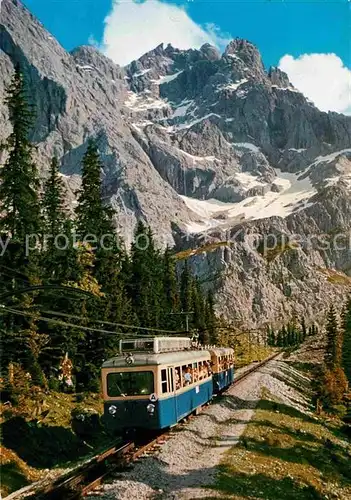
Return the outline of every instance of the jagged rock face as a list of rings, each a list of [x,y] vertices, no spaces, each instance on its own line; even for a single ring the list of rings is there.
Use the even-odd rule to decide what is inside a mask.
[[[116,210],[116,224],[128,240],[139,217],[151,225],[160,245],[176,243],[180,249],[203,244],[204,252],[191,256],[191,262],[201,279],[218,292],[219,310],[251,326],[287,319],[294,312],[311,317],[324,308],[335,295],[344,296],[348,278],[343,275],[329,275],[325,269],[330,267],[348,275],[351,267],[350,250],[331,246],[324,251],[316,240],[350,230],[351,152],[351,118],[335,113],[323,113],[292,86],[286,74],[275,67],[265,71],[258,49],[249,41],[238,39],[231,41],[222,56],[216,48],[206,43],[198,50],[180,50],[171,46],[160,45],[123,69],[92,47],[84,46],[67,53],[18,0],[3,0],[1,7],[0,44],[0,91],[2,95],[16,63],[20,63],[26,76],[30,97],[38,110],[31,136],[37,147],[37,161],[45,178],[50,157],[56,155],[59,159],[72,206],[80,181],[80,164],[89,138],[96,138],[104,165],[103,178],[105,196]],[[276,235],[300,235],[298,245],[263,255],[251,242],[263,242],[269,233]],[[0,141],[10,132],[4,104],[0,102]]]
[[[170,220],[180,221],[189,217],[189,210],[170,185],[162,179],[141,147],[131,133],[131,126],[124,115],[123,104],[128,97],[129,89],[124,71],[93,48],[82,47],[69,54],[58,43],[28,11],[16,0],[2,1],[0,43],[2,86],[8,82],[14,65],[20,63],[24,71],[29,87],[29,94],[37,109],[36,119],[32,137],[38,146],[38,162],[45,174],[50,156],[57,155],[61,162],[63,174],[68,176],[67,183],[73,177],[72,195],[76,185],[76,176],[80,170],[80,163],[86,148],[88,139],[92,137],[97,140],[104,165],[104,182],[106,194],[116,210],[118,225],[126,229],[128,237],[133,230],[137,218],[143,218],[159,229],[160,241],[171,243]],[[2,107],[2,124],[6,116]],[[0,135],[3,140],[3,126]]]

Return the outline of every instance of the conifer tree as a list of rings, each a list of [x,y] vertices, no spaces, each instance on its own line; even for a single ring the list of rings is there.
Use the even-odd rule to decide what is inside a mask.
[[[313,336],[317,334],[318,333],[318,329],[314,323],[313,323],[311,327],[310,328],[310,335]]]
[[[6,92],[7,94],[5,101],[9,111],[9,116],[12,127],[12,132],[3,146],[7,154],[7,158],[4,165],[0,170],[0,209],[1,213],[0,224],[0,232],[10,234],[13,240],[24,242],[26,235],[37,234],[40,229],[40,217],[38,193],[39,185],[39,179],[36,166],[32,159],[32,153],[33,147],[29,140],[29,134],[33,118],[28,102],[23,75],[18,66]]]
[[[279,342],[278,346],[281,347],[286,347],[288,344],[288,333],[286,328],[283,324],[283,326],[280,331],[278,337]]]
[[[59,172],[59,164],[57,158],[53,156],[51,163],[48,177],[44,185],[43,197],[42,199],[43,217],[44,221],[43,228],[46,233],[50,234],[54,238],[63,232],[64,224],[66,220],[65,199],[66,194],[64,184]]]
[[[205,314],[205,303],[201,288],[199,281],[196,278],[192,280],[191,287],[191,310],[193,313],[191,316],[191,324],[194,329],[198,331],[205,331],[205,326],[206,328],[205,321],[206,321]],[[210,336],[208,336],[208,340],[206,343],[210,340]]]
[[[29,139],[29,135],[33,118],[26,92],[24,78],[18,66],[15,71],[10,84],[6,91],[5,103],[7,104],[12,131],[2,147],[5,152],[5,163],[0,170],[0,234],[5,239],[11,239],[1,260],[1,281],[0,290],[10,292],[23,287],[23,284],[39,284],[38,250],[34,246],[28,253],[26,247],[26,237],[35,239],[31,243],[35,242],[40,231],[40,217],[38,192],[39,186],[39,181],[37,169],[32,157],[33,147]],[[38,336],[37,327],[33,307],[33,297],[21,294],[13,297],[12,303],[17,307],[27,309],[28,313],[34,315],[22,317],[4,313],[2,320],[4,331],[2,337],[2,348],[6,355],[3,361],[3,368],[12,360],[25,364],[28,371],[38,374],[40,370],[38,363],[38,356],[43,345],[44,337]],[[13,270],[13,276],[9,275],[4,272],[5,268]],[[38,382],[43,381],[42,377],[38,375]]]
[[[77,229],[80,236],[93,235],[99,239],[102,235],[113,234],[112,219],[112,209],[104,205],[102,199],[102,189],[101,176],[102,166],[96,144],[90,140],[82,162],[82,183],[80,191],[78,193],[78,204],[76,209],[77,223]]]
[[[162,256],[155,246],[153,236],[151,230],[144,225],[142,221],[139,221],[131,248],[130,280],[127,284],[128,293],[133,303],[134,310],[137,315],[142,326],[158,327],[161,323],[164,315],[163,276],[163,261]]]
[[[163,256],[160,250],[156,246],[153,233],[150,227],[147,229],[148,244],[145,255],[149,277],[149,281],[151,285],[148,291],[149,295],[149,299],[151,306],[151,322],[150,326],[160,327],[164,321],[165,315],[164,305],[163,272]]]
[[[351,298],[349,298],[346,304],[345,309],[343,315],[343,332],[342,355],[342,366],[349,383],[349,387],[351,387]]]
[[[180,285],[180,305],[183,312],[191,311],[191,301],[192,303],[191,297],[192,279],[189,267],[188,261],[185,259],[181,274]]]
[[[179,312],[179,302],[178,285],[175,265],[175,261],[172,257],[171,251],[169,247],[167,247],[164,253],[163,260],[163,284],[164,306],[164,317],[163,326],[176,330],[180,318],[173,313]]]
[[[99,386],[99,375],[101,364],[105,356],[107,348],[107,339],[106,334],[95,331],[80,330],[76,327],[67,340],[68,344],[61,347],[66,347],[68,354],[74,359],[74,363],[77,375],[77,384],[80,389],[98,390]],[[93,274],[95,255],[91,248],[88,244],[78,244],[75,248],[77,255],[77,275],[74,282],[66,282],[68,286],[81,289],[91,293],[92,298],[85,299],[80,307],[78,315],[83,318],[96,319],[93,314],[94,310],[98,309],[98,299],[102,299],[104,295],[101,291],[101,287]],[[97,328],[101,328],[101,326],[93,323],[85,324],[83,319],[83,326],[89,326]],[[81,320],[78,324],[82,324]]]
[[[218,336],[216,330],[217,324],[217,320],[215,312],[214,303],[214,298],[213,291],[210,289],[208,292],[205,304],[205,327],[207,330],[209,335],[209,339],[208,339],[211,344],[216,344],[218,341]]]
[[[71,249],[66,247],[66,243],[71,240],[72,227],[68,221],[65,206],[65,198],[66,194],[64,185],[62,179],[59,174],[59,166],[57,158],[54,157],[51,162],[49,176],[45,183],[42,200],[43,234],[43,252],[42,265],[45,270],[45,277],[55,282],[59,281],[62,276],[60,261],[65,260],[65,266],[68,266],[67,258]]]
[[[289,322],[287,326],[286,339],[286,346],[293,346],[295,343],[295,333],[294,326],[290,323]]]
[[[276,346],[278,347],[282,347],[283,345],[283,336],[282,329],[279,329],[277,334],[276,341]]]
[[[333,305],[332,305],[329,310],[327,318],[326,332],[327,338],[327,342],[325,356],[325,362],[326,366],[330,369],[334,368],[340,364],[340,335],[339,331],[337,318],[335,309]]]
[[[273,327],[272,326],[268,326],[267,329],[267,340],[268,346],[276,346],[276,335]]]
[[[305,320],[305,317],[302,317],[301,322],[301,329],[302,337],[302,341],[306,341],[305,340],[307,336],[307,328]]]
[[[76,223],[79,240],[87,242],[94,249],[95,257],[95,265],[94,274],[102,287],[102,291],[104,291],[105,284],[108,283],[111,266],[115,266],[119,267],[123,252],[119,244],[116,232],[113,226],[113,209],[103,202],[102,184],[101,179],[102,165],[97,146],[94,141],[90,140],[82,162],[82,183],[80,191],[78,193],[78,204],[76,208]]]

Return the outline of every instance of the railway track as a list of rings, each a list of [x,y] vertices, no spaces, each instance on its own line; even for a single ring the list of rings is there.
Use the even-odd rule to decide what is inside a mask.
[[[135,461],[139,458],[153,452],[172,436],[172,431],[167,431],[145,443],[138,445],[132,441],[123,443],[119,442],[102,453],[94,457],[91,461],[64,475],[52,481],[48,481],[44,486],[42,482],[35,483],[6,497],[6,500],[34,499],[37,500],[77,500],[82,498],[95,489],[99,487],[110,474],[119,470],[123,470],[127,465]],[[234,381],[231,387],[237,385],[251,374],[270,361],[276,358],[280,353],[280,351],[253,366],[238,376]]]

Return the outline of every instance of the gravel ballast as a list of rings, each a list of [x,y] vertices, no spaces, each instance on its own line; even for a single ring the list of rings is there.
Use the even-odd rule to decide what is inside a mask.
[[[199,415],[188,423],[161,447],[158,454],[144,458],[133,465],[131,470],[118,475],[110,484],[105,484],[99,493],[94,493],[94,498],[107,500],[114,499],[126,500],[137,499],[188,499],[209,497],[216,498],[216,492],[208,487],[214,483],[223,454],[238,442],[252,416],[262,393],[262,389],[266,388],[285,403],[304,412],[308,411],[307,401],[302,399],[301,394],[283,381],[288,378],[295,379],[302,376],[282,361],[277,359],[271,361],[235,386],[231,387],[219,401],[209,406]]]

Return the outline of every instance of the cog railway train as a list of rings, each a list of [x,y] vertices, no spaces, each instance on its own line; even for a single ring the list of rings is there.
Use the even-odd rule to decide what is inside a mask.
[[[104,418],[106,426],[112,431],[121,434],[146,430],[157,430],[169,428],[191,413],[196,412],[216,394],[232,384],[234,377],[234,351],[230,348],[222,348],[194,349],[189,338],[157,337],[152,339],[120,340],[120,354],[104,362],[102,366],[102,383],[104,399]]]

